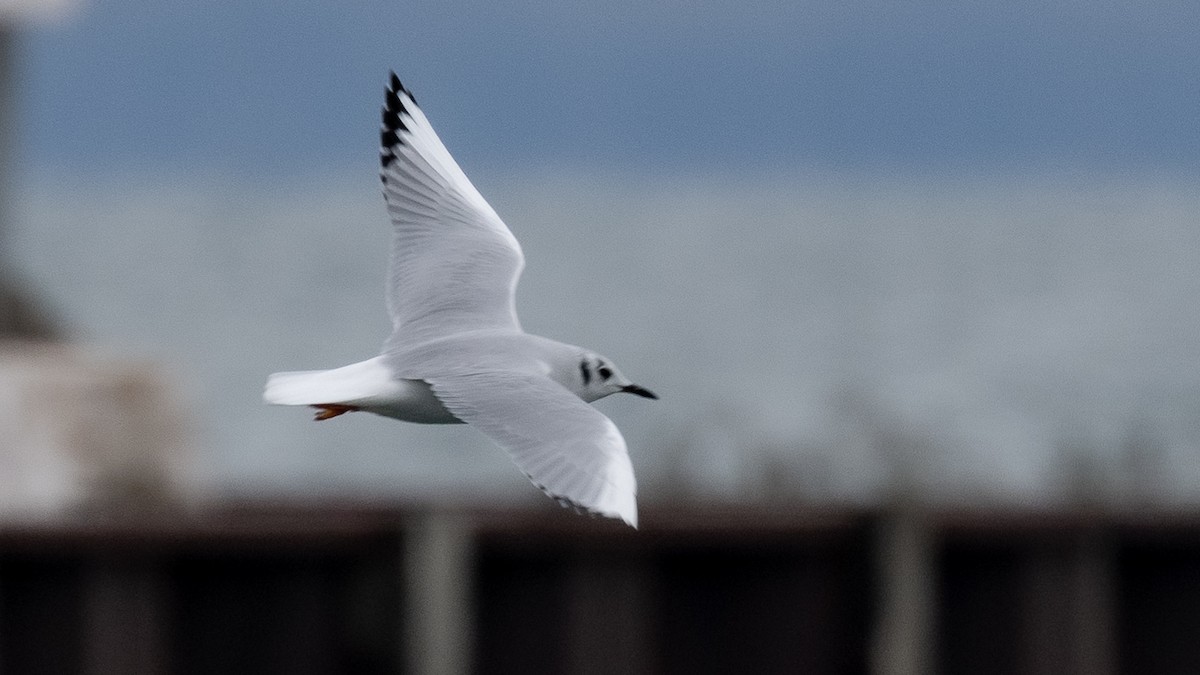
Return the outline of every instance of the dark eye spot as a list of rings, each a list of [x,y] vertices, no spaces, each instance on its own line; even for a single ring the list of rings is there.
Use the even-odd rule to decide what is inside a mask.
[[[589,369],[586,361],[580,361],[580,367],[583,383],[585,386],[589,384],[591,379],[591,373]]]
[[[598,370],[600,377],[604,380],[609,379],[612,375],[611,369],[606,366],[601,366]]]

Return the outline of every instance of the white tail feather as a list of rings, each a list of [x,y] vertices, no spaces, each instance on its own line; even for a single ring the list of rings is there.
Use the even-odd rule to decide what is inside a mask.
[[[286,405],[351,404],[366,402],[386,395],[396,389],[396,384],[380,358],[376,358],[331,370],[303,371],[274,373],[269,376],[263,395],[264,401],[270,404]]]

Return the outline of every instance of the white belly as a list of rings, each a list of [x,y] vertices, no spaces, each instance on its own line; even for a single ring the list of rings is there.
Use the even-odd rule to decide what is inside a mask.
[[[364,401],[355,405],[365,411],[409,422],[432,424],[457,424],[463,422],[447,410],[426,382],[419,380],[399,380],[396,387],[389,394],[386,400],[378,399]]]

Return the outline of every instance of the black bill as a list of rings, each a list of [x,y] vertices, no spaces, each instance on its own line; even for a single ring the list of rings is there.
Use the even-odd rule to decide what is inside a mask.
[[[652,392],[644,388],[634,384],[629,384],[621,388],[623,392],[634,394],[645,398],[658,400],[658,396]]]

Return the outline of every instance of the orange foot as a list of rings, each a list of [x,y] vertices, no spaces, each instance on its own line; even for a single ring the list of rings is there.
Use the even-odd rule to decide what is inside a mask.
[[[353,406],[342,405],[338,404],[319,404],[310,406],[319,410],[315,415],[314,421],[323,421],[343,414],[349,412],[357,411],[360,409]]]

